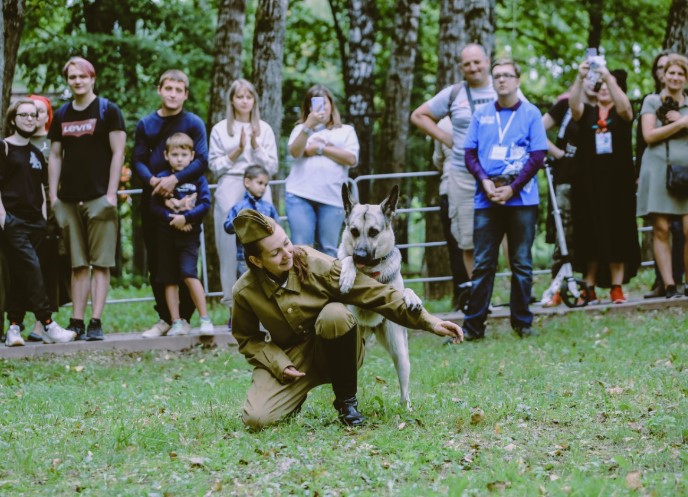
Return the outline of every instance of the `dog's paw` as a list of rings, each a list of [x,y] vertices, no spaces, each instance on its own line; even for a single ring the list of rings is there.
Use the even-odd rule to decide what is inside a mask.
[[[410,311],[415,313],[417,312],[421,312],[423,308],[422,301],[412,289],[406,288],[404,290],[404,301],[407,307]]]
[[[342,261],[342,268],[340,276],[340,293],[345,294],[349,292],[353,286],[356,276],[357,271],[352,256],[347,256]]]

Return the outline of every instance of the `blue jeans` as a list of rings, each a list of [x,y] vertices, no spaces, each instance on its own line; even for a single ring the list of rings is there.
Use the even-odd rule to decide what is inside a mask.
[[[317,241],[317,248],[332,257],[336,257],[340,234],[345,216],[344,209],[306,199],[286,192],[285,202],[292,243],[296,245],[307,245],[314,246]]]
[[[484,336],[485,324],[492,295],[500,245],[505,233],[508,243],[510,264],[512,273],[510,298],[511,326],[515,329],[529,328],[532,324],[533,316],[529,308],[532,284],[532,255],[531,250],[534,239],[539,207],[535,206],[516,206],[512,207],[498,206],[485,209],[476,209],[474,215],[474,267],[471,291],[464,326],[465,330],[474,337]]]

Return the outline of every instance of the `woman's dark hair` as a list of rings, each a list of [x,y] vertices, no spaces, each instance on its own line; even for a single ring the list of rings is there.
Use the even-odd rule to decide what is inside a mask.
[[[655,87],[655,92],[658,93],[662,90],[663,86],[662,82],[658,78],[656,73],[659,68],[659,63],[660,59],[669,55],[672,52],[668,50],[663,50],[657,54],[653,60],[652,67],[652,76],[654,81]]]
[[[625,93],[627,92],[627,72],[623,69],[616,69],[609,71],[614,77],[621,90]]]
[[[293,256],[293,265],[298,279],[302,282],[304,281],[308,271],[307,252],[301,247],[295,245]],[[250,256],[253,256],[257,258],[261,258],[261,253],[260,240],[258,240],[245,245],[244,246],[245,261],[250,269],[256,271],[261,269],[251,263]]]
[[[305,122],[311,110],[311,98],[318,96],[327,98],[330,102],[331,110],[330,120],[326,127],[331,128],[336,128],[341,127],[341,117],[335,103],[334,97],[330,90],[324,86],[318,84],[310,88],[307,92],[302,103],[299,119],[297,121],[297,125]]]

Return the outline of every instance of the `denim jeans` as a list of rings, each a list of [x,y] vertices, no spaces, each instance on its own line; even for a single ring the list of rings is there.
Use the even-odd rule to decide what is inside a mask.
[[[345,215],[343,208],[320,203],[287,193],[285,198],[286,210],[289,224],[292,243],[296,245],[307,245],[314,246],[323,252],[336,258],[340,235]]]
[[[497,206],[485,209],[476,209],[474,216],[474,268],[471,291],[464,326],[465,330],[472,336],[483,336],[490,302],[492,294],[501,241],[506,233],[509,249],[509,258],[512,272],[510,297],[511,325],[515,330],[532,326],[533,316],[529,308],[532,284],[532,255],[531,250],[534,239],[539,207],[535,206]]]

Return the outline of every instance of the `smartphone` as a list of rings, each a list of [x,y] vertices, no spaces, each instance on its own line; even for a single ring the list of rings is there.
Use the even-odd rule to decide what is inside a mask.
[[[320,96],[316,96],[311,98],[311,110],[314,112],[323,112],[325,108],[325,101],[324,97]]]

